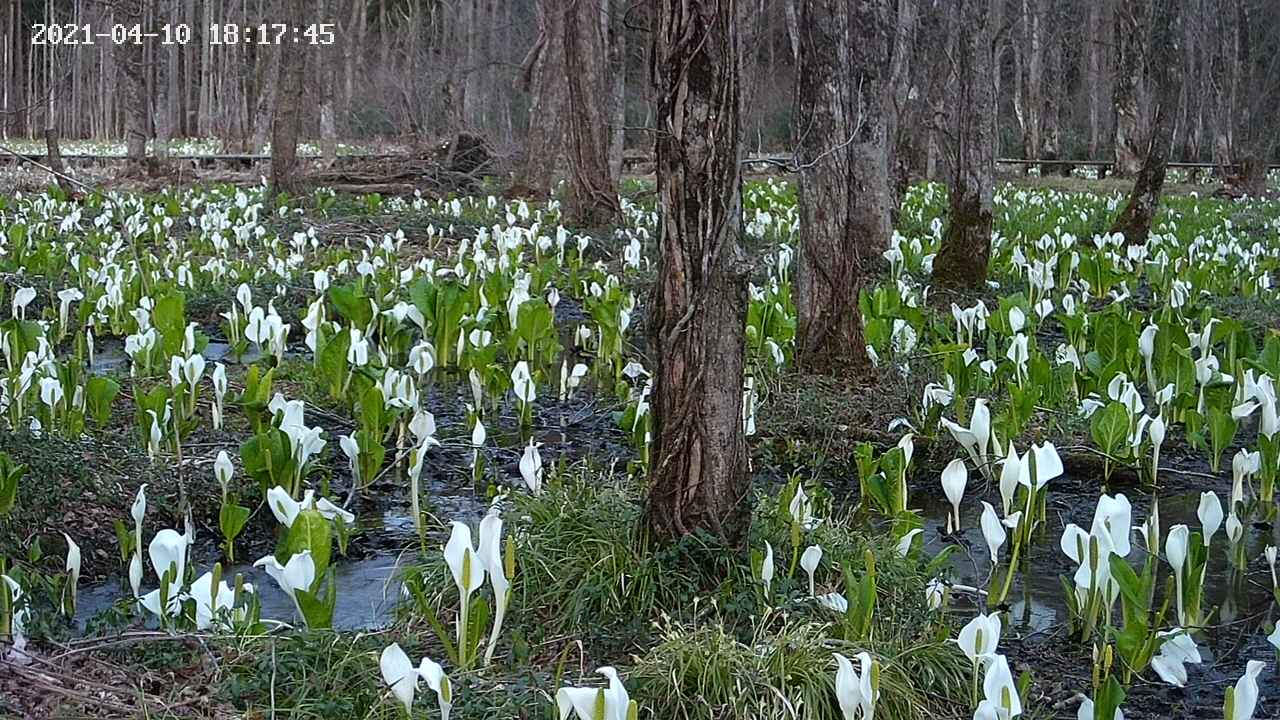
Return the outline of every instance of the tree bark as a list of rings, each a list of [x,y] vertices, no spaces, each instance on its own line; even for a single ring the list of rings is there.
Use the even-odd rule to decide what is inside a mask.
[[[335,86],[337,79],[336,70],[339,59],[336,46],[318,47],[321,60],[317,65],[314,76],[321,101],[319,109],[319,122],[321,145],[321,155],[325,164],[331,166],[336,163],[338,146],[335,113]],[[336,8],[332,0],[321,0],[321,18],[331,18]],[[406,108],[406,112],[412,112],[412,108]]]
[[[800,179],[799,204],[801,237],[795,292],[798,315],[797,352],[799,365],[814,371],[833,372],[866,366],[867,357],[858,302],[869,264],[886,248],[889,232],[889,190],[886,100],[890,34],[887,24],[888,8],[883,0],[805,0],[801,3],[799,85],[795,130]]]
[[[528,131],[525,147],[525,158],[514,183],[521,193],[543,199],[550,195],[556,166],[561,155],[564,130],[561,120],[564,111],[563,70],[564,55],[563,50],[564,9],[561,0],[537,0],[538,37],[522,65],[522,81],[530,97],[528,116]]]
[[[251,124],[253,130],[249,148],[251,152],[262,152],[273,134],[273,115],[276,110],[280,79],[285,72],[282,62],[282,56],[286,51],[283,46],[256,46],[257,61],[253,70],[258,80],[255,84],[255,94]]]
[[[279,48],[279,73],[271,127],[271,195],[275,197],[282,193],[297,194],[301,187],[301,179],[297,157],[297,150],[302,114],[303,79],[305,64],[305,56],[302,46],[291,43],[284,43]],[[287,17],[302,17],[305,11],[305,0],[286,0]]]
[[[649,325],[654,353],[653,440],[645,523],[658,542],[670,542],[702,530],[735,545],[744,539],[749,520],[747,456],[742,416],[745,324],[749,265],[740,242],[742,205],[741,198],[738,44],[734,0],[658,0],[654,64],[658,88],[657,176],[661,217],[658,278]]]
[[[896,223],[902,200],[911,183],[911,143],[905,137],[917,131],[911,126],[909,106],[912,101],[913,88],[912,84],[916,7],[916,0],[896,0],[896,9],[893,13],[889,86],[886,107],[888,166],[891,193],[889,203],[891,228]]]
[[[1098,158],[1100,132],[1100,113],[1101,104],[1100,97],[1102,81],[1102,38],[1099,29],[1102,12],[1102,2],[1089,2],[1086,29],[1086,67],[1085,74],[1087,86],[1088,124],[1088,159]]]
[[[1039,159],[1042,151],[1042,121],[1044,84],[1043,80],[1045,57],[1045,24],[1048,0],[1022,0],[1019,18],[1022,38],[1015,52],[1018,59],[1019,73],[1017,80],[1018,91],[1014,95],[1015,115],[1020,125],[1024,159],[1033,160]]]
[[[1124,235],[1128,244],[1145,244],[1158,208],[1171,150],[1176,113],[1182,87],[1181,74],[1179,66],[1179,42],[1182,29],[1180,7],[1183,0],[1156,0],[1150,44],[1152,79],[1158,94],[1150,140],[1144,160],[1126,204],[1111,228],[1112,233],[1118,232]]]
[[[1115,54],[1113,102],[1114,120],[1114,164],[1113,171],[1116,175],[1128,177],[1138,173],[1143,159],[1139,98],[1145,62],[1145,40],[1147,21],[1144,7],[1146,0],[1117,0],[1115,11],[1114,36]]]
[[[615,223],[621,212],[609,161],[609,133],[606,118],[608,86],[604,82],[602,71],[606,57],[598,3],[605,0],[566,0],[564,39],[565,70],[568,83],[568,107],[569,131],[567,140],[572,192],[566,209],[567,223],[581,227],[603,227]]]
[[[994,131],[990,118],[994,110],[994,94],[991,78],[992,65],[991,34],[993,30],[988,24],[990,0],[956,0],[953,11],[964,34],[959,38],[950,80],[953,94],[947,119],[950,145],[947,149],[950,163],[949,216],[939,251],[933,262],[932,280],[936,286],[947,288],[967,287],[978,288],[985,284],[991,247],[991,236],[993,223]]]
[[[1276,147],[1280,143],[1276,107],[1280,102],[1280,29],[1280,8],[1276,3],[1259,0],[1236,0],[1234,30],[1238,89],[1230,117],[1232,121],[1231,151],[1239,172],[1228,183],[1228,193],[1261,197],[1267,194],[1266,180],[1268,165],[1274,158]]]
[[[135,172],[141,172],[145,163],[148,132],[148,116],[150,104],[146,94],[146,83],[143,60],[143,45],[128,41],[119,47],[119,66],[123,75],[121,82],[124,91],[125,125],[126,146],[130,169]],[[143,0],[120,0],[121,23],[130,26],[143,23]]]
[[[610,78],[609,159],[611,176],[616,180],[621,177],[625,142],[627,59],[627,34],[624,22],[626,10],[629,4],[628,0],[601,0],[608,3],[607,26],[609,74]]]

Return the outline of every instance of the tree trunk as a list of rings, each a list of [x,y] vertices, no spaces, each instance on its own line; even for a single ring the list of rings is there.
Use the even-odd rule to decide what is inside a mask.
[[[800,366],[828,373],[863,366],[868,363],[858,301],[868,265],[885,249],[889,234],[889,192],[885,112],[889,51],[888,10],[883,0],[805,0],[801,3],[799,85],[796,122],[797,163],[801,166],[799,201],[801,239],[795,293],[798,314],[797,351]]]
[[[993,219],[994,136],[990,118],[994,110],[994,94],[991,81],[992,57],[990,36],[993,30],[988,25],[989,0],[956,0],[953,11],[964,34],[959,39],[949,82],[954,92],[948,118],[950,176],[949,191],[950,213],[939,251],[934,260],[932,278],[935,286],[979,288],[985,284],[991,247]]]
[[[164,164],[169,162],[170,142],[178,132],[179,112],[178,97],[178,59],[179,45],[173,44],[168,46],[160,45],[157,51],[161,56],[157,63],[157,71],[162,77],[155,82],[157,90],[153,116],[156,130],[155,155],[157,162]],[[157,11],[159,17],[175,26],[177,25],[177,0],[159,0]]]
[[[567,0],[564,33],[565,74],[568,82],[568,107],[569,131],[567,144],[572,183],[572,193],[566,208],[567,222],[578,227],[602,227],[613,224],[621,213],[609,161],[609,133],[606,118],[608,86],[604,82],[602,69],[606,60],[604,42],[597,0]]]
[[[522,193],[538,198],[549,197],[551,190],[556,166],[561,154],[564,130],[561,118],[564,112],[563,71],[563,46],[564,8],[561,0],[537,0],[538,37],[522,65],[522,80],[530,99],[524,162],[514,183]]]
[[[306,58],[301,44],[283,43],[279,50],[279,73],[271,127],[271,195],[275,197],[282,193],[297,194],[301,187],[301,180],[297,152],[302,113],[303,79]],[[305,10],[305,0],[286,0],[287,17],[302,17]]]
[[[1102,2],[1094,2],[1088,3],[1088,11],[1085,38],[1087,45],[1085,50],[1088,115],[1088,158],[1092,160],[1098,157],[1100,130],[1100,96],[1102,81],[1102,39],[1099,27],[1101,23]]]
[[[52,171],[57,184],[66,197],[73,197],[75,189],[65,174],[65,168],[59,146],[57,130],[50,118],[45,130],[46,149],[48,166]]]
[[[272,119],[277,107],[277,95],[279,91],[279,82],[285,71],[282,62],[282,56],[285,52],[284,46],[263,45],[254,47],[258,53],[256,66],[253,70],[257,78],[251,125],[253,131],[249,150],[256,153],[264,151],[274,132]]]
[[[624,23],[626,10],[629,4],[628,0],[600,0],[607,3],[608,11],[608,60],[610,77],[609,160],[611,178],[619,179],[622,173],[625,138],[627,61],[626,28]]]
[[[1121,176],[1133,176],[1141,168],[1143,143],[1140,137],[1139,97],[1143,72],[1146,60],[1145,55],[1146,13],[1142,10],[1146,0],[1116,0],[1114,31],[1115,55],[1113,102],[1114,118],[1114,174]]]
[[[1180,7],[1183,0],[1156,0],[1151,33],[1152,77],[1158,94],[1147,152],[1127,202],[1111,228],[1112,233],[1118,232],[1124,235],[1128,244],[1135,245],[1145,243],[1158,208],[1170,153],[1176,114],[1182,86],[1179,64],[1179,42],[1182,30],[1179,24],[1181,19]]]
[[[321,145],[321,156],[326,165],[331,166],[336,163],[338,142],[334,109],[337,77],[335,69],[339,60],[336,45],[318,47],[320,61],[315,69],[315,77],[319,95],[321,99],[319,110],[319,122]],[[332,18],[337,9],[333,0],[321,0],[321,17]],[[411,113],[410,108],[405,109]]]
[[[1040,129],[1040,149],[1039,158],[1047,160],[1060,160],[1062,151],[1061,144],[1060,113],[1065,71],[1063,64],[1063,46],[1064,38],[1060,36],[1061,30],[1055,30],[1063,24],[1056,8],[1052,3],[1047,9],[1044,19],[1049,29],[1045,32],[1044,40],[1046,45],[1042,74]],[[1047,164],[1041,166],[1040,172],[1043,177],[1054,171],[1069,174],[1069,166]]]
[[[747,451],[742,418],[745,323],[749,266],[741,242],[741,198],[738,45],[734,0],[658,0],[654,65],[658,87],[657,178],[661,217],[658,277],[649,324],[655,359],[652,401],[653,439],[645,522],[656,540],[668,543],[701,530],[735,544],[743,540],[749,523]]]
[[[908,106],[912,101],[912,58],[914,51],[915,13],[915,0],[896,0],[896,9],[892,14],[891,30],[893,34],[890,45],[892,55],[886,111],[888,166],[891,196],[889,202],[891,227],[896,223],[902,199],[911,184],[911,143],[905,139],[908,134],[914,134],[917,130],[911,125]]]
[[[135,172],[142,172],[146,157],[146,144],[148,136],[148,118],[150,103],[145,91],[146,83],[143,61],[143,45],[136,43],[128,42],[118,47],[119,66],[123,75],[121,82],[124,92],[126,146],[130,169]],[[143,0],[121,0],[119,7],[121,14],[120,22],[126,25],[143,24]]]
[[[1021,42],[1015,52],[1019,60],[1018,92],[1014,95],[1015,115],[1019,123],[1022,135],[1023,157],[1028,160],[1040,159],[1042,148],[1043,79],[1045,55],[1045,30],[1046,0],[1021,0],[1020,23],[1022,34]]]

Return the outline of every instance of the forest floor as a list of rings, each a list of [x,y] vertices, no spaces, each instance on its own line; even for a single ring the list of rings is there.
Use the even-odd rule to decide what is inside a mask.
[[[647,718],[780,718],[779,687],[807,700],[818,718],[836,718],[830,699],[830,651],[869,648],[886,662],[884,717],[970,718],[967,668],[948,639],[984,603],[960,596],[943,616],[925,607],[923,584],[939,571],[956,584],[984,587],[992,569],[978,521],[984,499],[998,502],[996,488],[973,470],[959,534],[942,531],[949,507],[937,476],[961,451],[945,431],[921,422],[921,399],[942,376],[953,311],[982,302],[996,317],[1027,301],[1028,286],[1003,252],[992,270],[1002,287],[921,301],[922,266],[942,204],[928,188],[913,194],[900,231],[926,248],[908,251],[905,296],[880,295],[867,309],[869,340],[885,359],[875,371],[856,380],[802,375],[784,366],[760,372],[751,448],[756,552],[768,537],[779,552],[776,598],[762,602],[742,554],[691,543],[667,554],[647,552],[634,543],[644,489],[634,430],[639,382],[618,391],[604,383],[560,400],[552,382],[541,388],[530,428],[507,401],[485,418],[490,438],[480,479],[472,467],[472,389],[462,373],[442,372],[425,396],[443,444],[426,459],[423,486],[427,535],[416,531],[402,469],[376,478],[350,505],[359,518],[341,554],[336,631],[255,626],[234,632],[162,631],[128,597],[117,528],[143,484],[148,488],[147,529],[182,528],[178,488],[190,498],[196,539],[190,562],[204,568],[218,560],[256,583],[266,615],[293,619],[293,608],[266,576],[243,563],[279,550],[285,533],[260,505],[236,542],[236,560],[225,555],[219,533],[221,494],[211,472],[219,450],[237,459],[254,432],[249,411],[237,408],[217,430],[203,421],[184,438],[181,456],[149,460],[137,404],[141,393],[166,382],[163,376],[134,378],[121,337],[101,337],[91,371],[117,378],[124,388],[104,426],[73,440],[16,429],[0,433],[0,449],[27,466],[15,515],[0,521],[0,555],[24,556],[33,588],[46,571],[45,611],[57,603],[61,536],[74,536],[82,551],[80,608],[73,621],[38,612],[27,627],[35,642],[31,662],[0,665],[0,715],[28,718],[393,718],[401,715],[378,675],[378,655],[390,642],[443,661],[451,651],[432,619],[448,620],[450,582],[437,553],[451,519],[479,519],[497,493],[511,493],[508,525],[520,540],[520,589],[498,667],[456,673],[456,718],[550,718],[554,688],[605,663],[622,666]],[[1170,432],[1154,488],[1138,455],[1115,464],[1097,449],[1092,424],[1075,411],[1087,388],[1107,392],[1086,367],[1061,398],[1040,398],[1008,439],[1022,449],[1051,439],[1066,471],[1047,492],[1045,524],[1008,601],[1001,647],[1017,675],[1028,673],[1022,693],[1031,718],[1071,718],[1092,685],[1092,645],[1079,640],[1059,584],[1075,567],[1058,548],[1057,536],[1070,522],[1088,528],[1099,493],[1127,493],[1138,525],[1158,497],[1166,526],[1195,525],[1199,492],[1232,493],[1232,471],[1213,469],[1203,434]],[[336,499],[352,492],[352,469],[336,444],[362,422],[300,341],[312,294],[309,274],[287,284],[260,277],[261,252],[240,248],[247,283],[294,331],[284,360],[230,353],[221,314],[233,303],[231,285],[202,282],[186,290],[185,317],[212,340],[205,356],[225,364],[233,395],[247,389],[250,369],[275,365],[274,390],[305,403],[307,424],[321,428],[332,446],[310,468],[318,494]],[[477,196],[464,212],[392,198],[316,195],[294,216],[265,215],[259,224],[269,236],[315,238],[307,269],[370,257],[383,237],[403,231],[399,266],[446,267],[463,260],[462,241],[515,224],[519,206]],[[1233,569],[1219,540],[1206,573],[1207,601],[1218,613],[1197,638],[1206,657],[1186,689],[1166,687],[1148,673],[1130,686],[1126,718],[1213,717],[1248,658],[1270,657],[1263,630],[1274,614],[1260,548],[1276,542],[1276,527],[1261,517],[1248,529],[1249,564]],[[873,550],[881,565],[875,641],[851,638],[841,620],[814,612],[793,559],[780,499],[799,484],[808,488],[825,520],[812,539],[860,573],[862,550]],[[1081,235],[1105,226],[1107,199],[1126,190],[1124,181],[1020,177],[1013,182],[1043,202],[1025,216],[1003,214],[996,229],[1028,245],[1062,225]],[[753,362],[768,366],[765,339],[788,346],[792,308],[774,322],[759,316],[789,297],[777,259],[795,199],[766,180],[748,200],[752,252],[762,260],[753,281],[768,299],[755,300]],[[906,429],[916,425],[910,504],[923,531],[920,551],[908,559],[893,553],[897,524],[866,497],[862,463],[895,447]],[[624,355],[643,363],[647,288],[653,276],[651,235],[642,243],[647,262],[631,268],[624,259],[631,233],[591,235],[589,254],[601,282],[634,294]],[[1235,322],[1251,362],[1267,368],[1261,346],[1280,329],[1280,301],[1274,293],[1215,290],[1196,297],[1196,311]],[[543,255],[564,296],[552,314],[568,364],[588,356],[574,347],[572,333],[597,319],[585,267],[553,266]],[[1186,184],[1170,188],[1180,201],[1230,219],[1245,240],[1273,244],[1277,208],[1199,205],[1212,188]],[[1135,366],[1137,331],[1168,304],[1145,279],[1118,303],[1134,326],[1127,361]],[[549,469],[547,491],[537,497],[520,492],[522,449],[532,441]],[[1030,333],[1047,358],[1068,338],[1068,325],[1050,317]],[[630,231],[649,225],[652,189],[632,183]],[[1015,403],[1009,374],[981,384],[1003,413]],[[1227,457],[1253,446],[1256,422],[1248,419],[1220,452]],[[67,279],[5,276],[6,294],[38,280],[51,292]],[[255,480],[239,470],[230,489],[243,498],[261,492]],[[174,239],[212,256],[207,240],[173,232]],[[1097,298],[1085,309],[1101,323],[1112,306]],[[949,546],[952,560],[942,572],[926,560]],[[1272,709],[1279,689],[1272,673],[1261,680]],[[897,320],[922,338],[904,349]],[[990,357],[1007,373],[1003,346],[991,346]],[[850,591],[833,572],[823,587]],[[692,557],[716,572],[690,572]],[[886,271],[877,286],[899,290]]]

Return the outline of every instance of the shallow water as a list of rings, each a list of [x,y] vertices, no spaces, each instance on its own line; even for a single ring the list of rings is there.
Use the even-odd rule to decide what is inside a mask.
[[[1207,627],[1193,633],[1204,662],[1188,666],[1188,693],[1199,687],[1214,687],[1219,698],[1224,684],[1234,683],[1249,658],[1273,663],[1275,653],[1264,637],[1278,614],[1271,591],[1271,576],[1262,552],[1268,544],[1280,544],[1280,526],[1246,523],[1244,539],[1248,566],[1243,571],[1232,566],[1225,529],[1220,529],[1211,541],[1202,608],[1209,619]],[[1048,642],[1088,652],[1068,630],[1069,615],[1059,575],[1070,579],[1076,565],[1058,547],[1063,527],[1072,522],[1087,529],[1092,521],[1097,496],[1055,491],[1051,482],[1047,506],[1047,521],[1015,578],[1007,600],[1006,635],[1032,644]],[[944,536],[945,520],[950,507],[937,488],[916,487],[910,503],[925,519],[923,539],[926,553],[935,554],[950,544],[959,544],[949,568],[953,582],[985,589],[990,571],[989,552],[980,528],[981,498],[972,488],[961,508],[962,531],[953,537]],[[1196,531],[1202,527],[1197,515],[1199,492],[1181,490],[1159,496],[1161,543],[1173,525],[1184,524]],[[1123,490],[1133,506],[1133,526],[1140,525],[1149,515],[1152,495],[1140,488]],[[956,594],[954,603],[964,612],[986,611],[985,599]],[[1139,533],[1135,531],[1129,561],[1137,570],[1147,555]],[[1165,579],[1172,571],[1163,560],[1158,569],[1156,605],[1162,601]],[[1011,546],[1006,541],[998,574],[1003,577]],[[1166,627],[1178,624],[1172,602],[1165,623]],[[1265,674],[1264,686],[1275,686],[1276,675]],[[1076,483],[1062,482],[1065,487],[1078,487]],[[1223,488],[1214,488],[1224,497]]]
[[[381,627],[389,622],[401,592],[398,573],[402,561],[399,555],[384,553],[365,559],[334,562],[334,569],[338,588],[334,617],[334,628],[342,630],[361,630]],[[262,618],[291,624],[299,621],[293,602],[263,570],[248,565],[238,565],[223,569],[223,575],[230,584],[237,573],[242,574],[245,581],[252,584],[260,602]],[[117,582],[108,582],[82,589],[79,593],[75,623],[78,630],[83,631],[90,618],[120,602],[129,594],[128,588],[121,588]],[[200,565],[197,572],[202,573],[209,567]]]

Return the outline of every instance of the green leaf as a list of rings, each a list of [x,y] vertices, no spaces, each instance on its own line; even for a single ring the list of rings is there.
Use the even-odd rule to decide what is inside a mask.
[[[1130,421],[1128,409],[1118,401],[1113,401],[1095,412],[1091,419],[1091,436],[1095,443],[1108,455],[1115,456],[1117,451],[1128,438]]]
[[[294,594],[306,624],[311,629],[328,629],[332,626],[333,603],[329,602],[329,598],[320,598],[315,593],[299,589]],[[335,597],[334,582],[328,582],[326,596]]]
[[[16,505],[17,492],[20,480],[26,474],[26,465],[15,464],[7,453],[0,452],[0,516],[7,515]]]
[[[310,509],[300,512],[289,529],[285,541],[285,558],[304,551],[309,551],[315,564],[317,579],[322,577],[329,567],[332,543],[332,532],[331,521],[327,519],[316,510]]]
[[[219,526],[222,534],[227,542],[232,542],[242,531],[251,514],[250,509],[231,502],[228,502],[222,505],[219,515]]]
[[[99,428],[104,427],[110,419],[111,405],[121,389],[120,384],[114,379],[104,376],[94,376],[85,383],[85,391],[86,409],[88,414]]]
[[[348,320],[350,324],[358,329],[362,330],[368,327],[372,320],[372,307],[368,299],[359,294],[356,288],[351,286],[335,286],[329,288],[329,299],[333,303],[339,314]]]
[[[1208,412],[1208,425],[1212,447],[1212,468],[1214,472],[1218,470],[1223,452],[1233,441],[1237,432],[1237,423],[1228,411],[1215,406],[1210,408]]]

